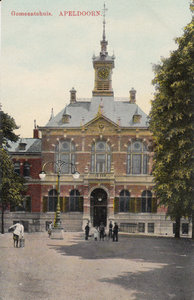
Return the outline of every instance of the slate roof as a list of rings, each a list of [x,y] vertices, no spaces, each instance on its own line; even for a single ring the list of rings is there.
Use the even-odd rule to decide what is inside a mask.
[[[9,142],[9,148],[7,148],[10,153],[14,152],[21,153],[40,153],[41,151],[41,139],[29,138],[23,138],[21,139],[20,139],[16,142]],[[26,145],[25,149],[20,150],[19,145],[21,143],[27,144]]]
[[[99,96],[91,98],[90,101],[81,101],[77,100],[77,102],[68,104],[65,108],[49,121],[44,127],[54,128],[58,127],[65,128],[79,127],[86,124],[94,119],[97,115],[100,105],[100,109],[103,115],[111,121],[117,124],[119,119],[119,123],[121,127],[133,128],[137,128],[148,127],[148,118],[146,114],[139,108],[137,104],[131,104],[128,98],[123,98],[123,101],[117,101],[112,97],[102,97]],[[63,123],[62,120],[63,113],[68,112],[71,117],[68,123]],[[133,116],[137,114],[137,113],[141,115],[141,119],[140,123],[133,123]]]

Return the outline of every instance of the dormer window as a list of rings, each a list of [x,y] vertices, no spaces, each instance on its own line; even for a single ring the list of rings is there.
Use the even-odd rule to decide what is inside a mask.
[[[23,142],[20,142],[19,145],[19,149],[17,150],[22,151],[26,150],[26,146],[27,144]]]
[[[69,123],[71,118],[72,117],[68,114],[64,114],[62,117],[62,123]]]
[[[135,124],[140,123],[141,119],[141,115],[139,115],[135,114],[134,116],[133,114],[133,123],[137,123]]]

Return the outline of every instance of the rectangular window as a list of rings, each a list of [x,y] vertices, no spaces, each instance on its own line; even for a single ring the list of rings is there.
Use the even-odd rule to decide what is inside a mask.
[[[188,225],[190,224],[186,223],[183,223],[182,226],[182,234],[188,234],[189,230],[189,226]]]
[[[119,227],[120,229],[120,231],[125,232],[132,233],[136,233],[137,231],[137,224],[135,223],[121,223]]]
[[[144,234],[145,230],[145,223],[138,223],[138,232],[143,232]]]
[[[127,156],[127,174],[130,174],[131,172],[131,156],[129,153]]]
[[[141,210],[142,212],[146,212],[146,198],[142,198],[141,202],[142,204]]]
[[[148,170],[147,171],[148,160],[148,156],[147,155],[143,155],[143,174],[147,174]]]
[[[105,155],[101,154],[97,154],[96,157],[96,161],[97,159],[96,164],[96,172],[99,173],[104,173],[105,171]]]
[[[125,211],[124,208],[124,199],[122,197],[119,199],[120,203],[120,212],[124,212]]]
[[[91,156],[91,172],[95,172],[95,156],[93,153]]]
[[[61,169],[61,173],[66,174],[70,173],[69,172],[69,165],[70,167],[69,162],[69,154],[61,154],[61,158],[60,156],[61,161],[65,162],[67,163],[63,165]]]
[[[108,154],[107,157],[107,172],[110,172],[111,170],[111,155]]]
[[[132,157],[132,173],[135,174],[141,174],[141,155],[139,154],[134,154]]]
[[[154,233],[154,223],[148,223],[148,233]]]
[[[26,196],[26,197],[24,201],[24,207],[26,212],[31,212],[31,197],[30,196]]]

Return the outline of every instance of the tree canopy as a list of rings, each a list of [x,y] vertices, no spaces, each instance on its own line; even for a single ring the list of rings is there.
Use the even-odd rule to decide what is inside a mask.
[[[5,145],[8,146],[8,141],[16,142],[18,140],[19,136],[14,133],[14,129],[15,130],[19,128],[16,124],[14,119],[10,116],[2,111],[0,111],[0,139],[1,145]]]
[[[155,193],[161,204],[165,205],[168,209],[168,214],[173,219],[177,221],[184,216],[190,216],[192,212],[192,169],[193,161],[192,157],[193,149],[193,117],[192,113],[193,109],[194,85],[194,21],[192,20],[184,29],[184,33],[182,37],[176,39],[178,48],[170,54],[170,58],[163,58],[160,63],[154,67],[155,77],[153,81],[156,90],[150,114],[150,129],[153,133],[155,157],[154,158],[153,172],[155,183]]]
[[[15,173],[13,163],[7,149],[9,147],[8,143],[9,141],[13,142],[17,141],[19,137],[13,131],[19,127],[16,124],[14,119],[7,114],[0,110],[0,143],[1,141],[0,148],[0,206],[2,217],[2,233],[4,233],[4,211],[12,204],[17,205],[22,202],[23,199],[22,194],[25,189],[24,183],[24,179]]]

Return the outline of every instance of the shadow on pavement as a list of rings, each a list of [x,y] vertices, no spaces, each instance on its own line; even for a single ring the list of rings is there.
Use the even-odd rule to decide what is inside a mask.
[[[111,241],[93,241],[92,237],[89,241],[83,241],[84,237],[80,233],[80,237],[75,237],[71,239],[71,245],[47,245],[62,255],[67,256],[76,256],[82,259],[92,260],[103,259],[115,259],[115,264],[117,263],[116,259],[139,260],[139,264],[147,262],[152,263],[164,264],[162,267],[151,270],[131,272],[124,273],[114,278],[106,278],[100,279],[100,281],[120,286],[126,289],[137,290],[136,299],[146,300],[165,300],[169,299],[180,300],[189,300],[194,299],[193,287],[194,273],[193,271],[194,267],[194,242],[189,239],[182,239],[178,240],[173,238],[161,238],[151,237],[142,238],[130,236],[120,236],[118,244]]]

